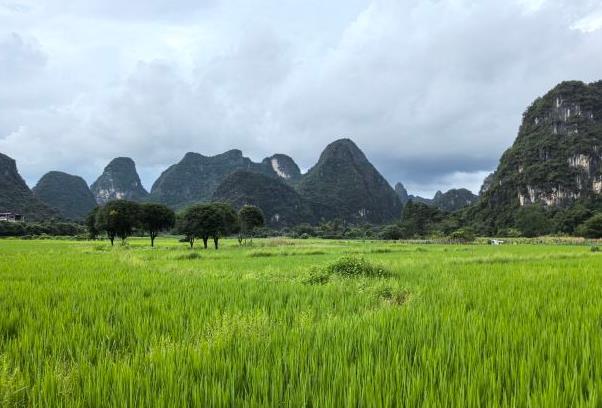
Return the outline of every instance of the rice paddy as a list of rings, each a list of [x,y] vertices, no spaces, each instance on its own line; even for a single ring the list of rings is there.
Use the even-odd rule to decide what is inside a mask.
[[[434,245],[352,241],[294,240],[255,240],[253,245],[240,247],[236,241],[228,239],[220,250],[190,250],[178,240],[163,238],[151,250],[146,240],[131,240],[129,246],[112,248],[105,242],[0,240],[0,407],[111,406],[310,406],[317,407],[366,406],[602,406],[602,254],[585,245]]]

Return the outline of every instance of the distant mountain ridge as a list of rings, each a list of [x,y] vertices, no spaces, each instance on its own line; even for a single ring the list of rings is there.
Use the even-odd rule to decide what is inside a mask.
[[[419,196],[409,195],[402,183],[397,183],[395,187],[395,191],[403,205],[410,201],[422,203],[449,212],[454,212],[474,204],[479,198],[479,196],[475,195],[470,191],[464,188],[456,189],[451,189],[444,193],[438,190],[433,199],[424,198]]]
[[[175,208],[181,208],[194,203],[211,201],[212,197],[220,183],[229,175],[235,171],[242,170],[250,171],[273,177],[277,177],[287,181],[296,180],[300,177],[300,172],[297,166],[290,157],[283,155],[275,155],[265,159],[260,163],[256,163],[247,157],[239,149],[235,149],[213,156],[207,156],[190,152],[185,155],[181,161],[165,170],[155,182],[151,188],[150,200],[162,203]]]
[[[266,213],[269,225],[276,227],[293,225],[298,222],[316,223],[322,221],[338,219],[354,224],[362,223],[383,224],[400,218],[402,205],[411,200],[438,206],[450,212],[472,200],[458,197],[456,192],[449,205],[448,200],[456,190],[439,194],[432,200],[409,195],[401,183],[396,184],[395,191],[352,140],[340,138],[326,146],[317,162],[306,174],[302,174],[298,166],[290,156],[275,153],[258,163],[244,156],[241,150],[234,149],[211,157],[189,152],[177,163],[166,169],[154,183],[150,195],[143,187],[132,158],[119,157],[112,160],[88,190],[82,178],[59,172],[51,172],[42,177],[35,188],[37,196],[57,210],[53,213],[68,219],[81,219],[93,208],[90,193],[96,203],[102,205],[108,201],[122,199],[141,202],[156,202],[165,204],[177,210],[193,204],[214,201],[227,201],[238,207],[247,204],[257,205]]]

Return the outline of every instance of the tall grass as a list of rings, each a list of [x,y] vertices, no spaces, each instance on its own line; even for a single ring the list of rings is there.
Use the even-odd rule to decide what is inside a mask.
[[[257,242],[261,250],[239,247],[231,240],[219,251],[189,251],[184,244],[160,240],[155,250],[146,247],[146,241],[134,241],[126,248],[102,248],[103,244],[80,242],[0,240],[0,406],[371,406],[600,406],[602,402],[602,285],[602,255],[584,246],[458,246],[428,245],[428,250],[414,245],[306,240]],[[360,253],[369,264],[382,265],[388,273],[385,280],[358,273],[353,279],[335,277],[320,285],[307,285],[304,280],[311,268],[329,268],[349,253]]]

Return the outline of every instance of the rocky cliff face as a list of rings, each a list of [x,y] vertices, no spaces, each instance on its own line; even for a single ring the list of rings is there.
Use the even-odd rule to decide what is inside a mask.
[[[480,198],[467,189],[462,188],[460,189],[452,189],[444,193],[438,191],[432,201],[431,205],[447,212],[455,212],[476,202]]]
[[[315,221],[314,206],[305,200],[289,185],[280,178],[269,176],[256,172],[239,170],[227,176],[217,188],[211,201],[226,202],[231,203],[237,210],[246,205],[253,205],[258,207],[263,211],[267,225],[274,227],[292,226],[304,222],[311,223]]]
[[[395,191],[367,159],[363,152],[349,139],[342,139],[332,143],[323,151],[317,164],[304,175],[298,185],[298,191],[304,199],[319,204],[323,208],[318,216],[329,219],[339,217],[351,222],[385,223],[400,217],[402,205]]]
[[[271,168],[275,175],[292,184],[296,183],[301,177],[301,172],[298,166],[291,157],[283,154],[276,154],[272,156],[264,159],[262,163],[268,168]]]
[[[112,160],[105,168],[101,176],[92,184],[90,188],[95,197],[97,204],[103,204],[112,200],[118,200],[143,201],[147,199],[148,193],[143,187],[136,169],[134,161],[130,158],[124,157],[120,157]]]
[[[48,206],[58,211],[64,219],[81,220],[85,218],[96,205],[96,200],[83,178],[65,173],[56,171],[51,171],[43,176],[33,189],[34,196]]]
[[[408,192],[402,183],[398,182],[395,186],[394,189],[402,205],[405,205],[410,199]]]
[[[602,194],[602,82],[588,84],[574,81],[561,83],[543,97],[536,100],[524,113],[518,136],[512,147],[503,154],[498,167],[483,195],[481,210],[489,213],[490,217],[496,217],[496,213],[508,214],[512,209],[534,204],[550,207],[566,207],[579,198],[594,198]]]
[[[15,160],[1,153],[0,154],[0,212],[13,212],[21,214],[25,216],[26,220],[42,220],[58,216],[57,212],[51,209],[36,198],[19,174],[17,169]]]

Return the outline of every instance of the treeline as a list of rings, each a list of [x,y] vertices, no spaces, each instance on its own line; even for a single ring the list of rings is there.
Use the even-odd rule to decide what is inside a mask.
[[[27,223],[19,222],[15,223],[11,222],[0,222],[0,237],[11,237],[32,238],[50,236],[48,237],[60,236],[79,237],[83,239],[87,238],[87,231],[84,225],[70,222],[64,222],[56,220],[50,220],[46,222],[34,223]]]
[[[143,233],[149,235],[152,247],[156,238],[160,233],[165,232],[182,235],[192,249],[197,239],[201,239],[206,249],[210,238],[214,241],[214,247],[218,250],[220,238],[237,234],[240,243],[253,237],[255,230],[264,225],[264,216],[259,208],[252,206],[245,206],[237,213],[231,205],[223,203],[200,204],[192,206],[177,214],[166,206],[160,204],[148,203],[141,204],[123,200],[117,200],[96,208],[88,215],[85,222],[91,238],[95,239],[101,234],[105,234],[113,245],[116,238],[124,242],[131,236],[137,233]]]

